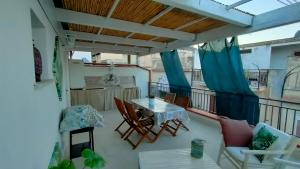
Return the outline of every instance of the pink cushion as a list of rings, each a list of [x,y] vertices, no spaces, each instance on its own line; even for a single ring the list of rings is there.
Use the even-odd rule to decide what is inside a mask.
[[[234,120],[227,118],[219,118],[220,123],[222,128],[222,132],[224,140],[224,142],[226,147],[232,146],[237,147],[248,147],[252,139],[253,134],[252,133],[252,129],[249,125],[246,120]]]

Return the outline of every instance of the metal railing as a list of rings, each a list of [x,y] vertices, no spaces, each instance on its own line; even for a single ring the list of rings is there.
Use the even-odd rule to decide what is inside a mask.
[[[248,80],[250,86],[256,88],[258,88],[258,86],[267,86],[268,84],[268,77],[269,71],[265,69],[257,70],[249,70],[251,69],[244,71],[246,79]],[[193,69],[192,77],[192,81],[195,81],[204,82],[202,71],[201,69]]]
[[[286,101],[267,98],[259,98],[260,116],[258,121],[264,122],[274,127],[287,133],[293,135],[297,135],[299,138],[300,122],[300,103]],[[181,95],[186,95],[190,96],[191,102],[191,107],[205,111],[211,113],[216,114],[216,101],[215,92],[207,89],[197,88],[192,87],[191,89],[180,86],[170,86],[167,84],[163,84],[153,82],[149,84],[149,94],[158,97],[164,97],[165,94],[171,91]]]

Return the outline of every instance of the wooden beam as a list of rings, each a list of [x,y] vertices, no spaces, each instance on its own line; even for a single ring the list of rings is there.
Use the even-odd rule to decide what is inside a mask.
[[[162,11],[158,14],[146,22],[145,25],[149,25],[156,21],[158,19],[162,16],[174,9],[174,7],[170,7],[166,8],[166,9]]]
[[[153,37],[153,38],[148,41],[153,41],[159,39],[161,37]]]
[[[123,31],[132,32],[151,35],[176,39],[179,39],[189,41],[194,40],[195,36],[195,34],[179,31],[163,28],[147,25],[121,20],[99,16],[78,12],[73,11],[64,9],[57,8],[54,10],[55,14],[56,21],[70,23],[85,25],[99,27]]]
[[[252,15],[234,9],[230,10],[227,10],[225,5],[219,3],[211,0],[201,0],[203,1],[193,0],[153,0],[160,3],[178,8],[195,13],[202,15],[219,20],[236,25],[245,27],[251,25],[253,17]]]
[[[66,48],[67,51],[78,51],[93,52],[98,53],[96,52],[107,53],[123,54],[128,54],[137,55],[141,54],[142,55],[146,55],[147,53],[138,52],[130,51],[126,51],[111,49],[113,50],[107,49],[99,49],[95,48],[91,49],[93,48],[79,47],[73,47],[69,48]]]
[[[106,18],[110,18],[115,10],[115,8],[116,8],[120,1],[121,0],[115,0],[113,4],[113,5],[109,11],[107,16],[106,17]],[[100,35],[103,29],[102,27],[101,27],[98,32],[97,34]]]
[[[81,32],[73,31],[65,31],[65,34],[75,37],[75,39],[87,40],[92,41],[97,41],[109,43],[120,44],[124,44],[138,46],[145,46],[157,48],[164,48],[165,46],[165,44],[160,42],[155,42],[143,40],[126,38],[119,37],[115,36],[103,35],[97,35],[90,33]]]
[[[206,21],[204,20],[208,19],[208,17],[203,17],[205,18],[200,18],[187,23],[176,28],[173,30],[180,30],[192,25],[196,23]]]
[[[93,43],[83,42],[75,42],[74,48],[75,47],[82,47],[86,48],[95,49],[102,50],[100,49],[107,50],[116,50],[136,52],[139,53],[139,52],[144,53],[150,52],[148,48],[135,47],[125,46],[118,45],[102,44]]]
[[[266,29],[276,27],[285,25],[295,23],[300,21],[300,2],[284,7],[274,10],[255,16],[253,22],[252,26],[248,29],[247,33]]]
[[[113,5],[109,11],[108,15],[105,17],[110,18],[111,17],[116,8],[120,1],[121,0],[115,0],[113,4]]]
[[[149,25],[154,22],[162,16],[169,12],[173,9],[175,8],[173,7],[170,7],[166,8],[166,9],[162,11],[158,14],[146,22],[144,25]],[[134,35],[136,33],[131,33],[125,38],[128,38]]]

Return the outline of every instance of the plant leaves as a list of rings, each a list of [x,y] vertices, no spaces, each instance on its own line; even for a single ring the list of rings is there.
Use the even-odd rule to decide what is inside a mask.
[[[92,169],[100,169],[104,167],[105,165],[105,160],[99,155],[93,151],[89,149],[86,149],[82,151],[82,157],[85,158],[84,163],[85,167],[88,167]]]
[[[50,167],[49,169],[59,169],[58,166],[52,166],[54,167]]]
[[[81,154],[83,156],[81,157],[88,158],[92,158],[94,154],[94,152],[90,149],[84,149]]]
[[[75,167],[74,163],[70,160],[64,160],[60,162],[58,166],[58,169],[75,169]]]

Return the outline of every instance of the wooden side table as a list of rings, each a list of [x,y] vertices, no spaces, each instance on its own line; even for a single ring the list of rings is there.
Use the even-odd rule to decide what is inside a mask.
[[[84,149],[88,148],[94,150],[94,142],[93,133],[94,127],[86,127],[88,128],[84,128],[76,130],[70,131],[70,159],[75,159],[73,158],[81,157],[81,153]],[[89,134],[89,140],[90,141],[76,144],[73,145],[72,143],[74,141],[72,140],[73,136],[74,135],[82,133],[86,133],[87,131]]]

